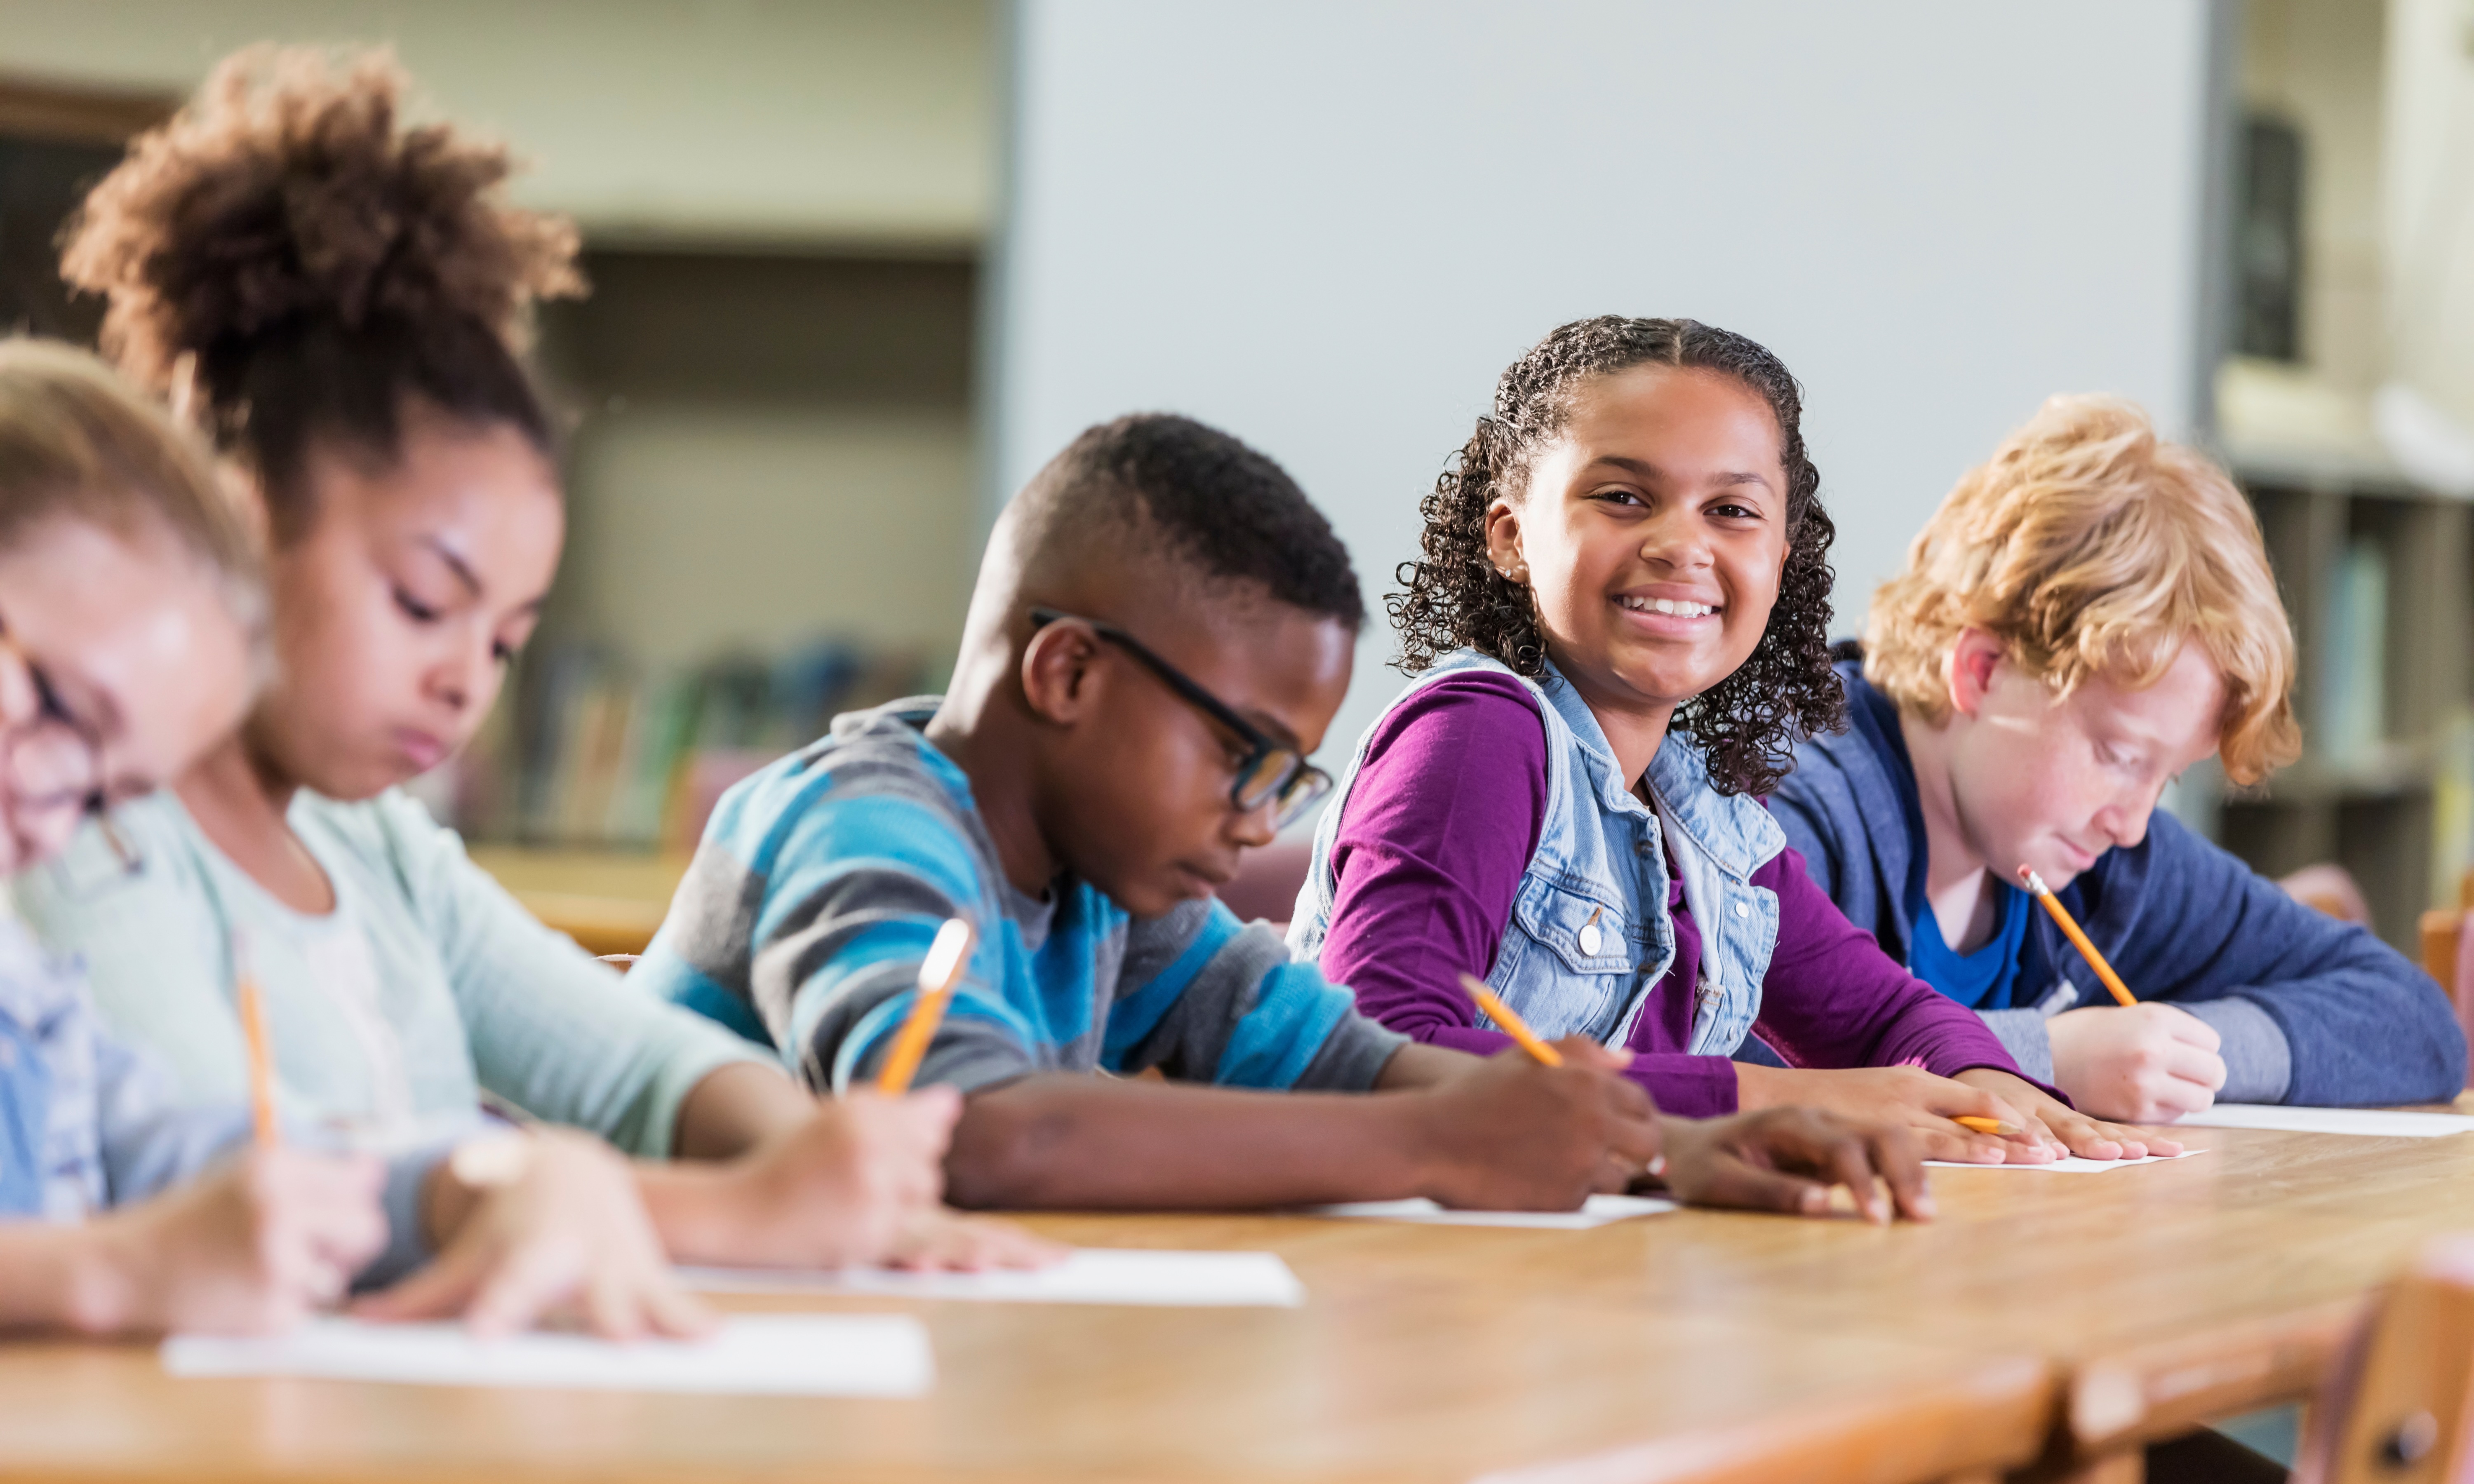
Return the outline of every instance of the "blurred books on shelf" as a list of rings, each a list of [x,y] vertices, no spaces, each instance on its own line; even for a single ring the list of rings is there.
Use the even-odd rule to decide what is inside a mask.
[[[2341,765],[2374,753],[2388,737],[2387,634],[2389,620],[2389,562],[2385,545],[2373,536],[2356,536],[2337,563],[2329,591],[2327,656],[2321,671],[2322,756],[2326,762]]]
[[[811,644],[776,658],[734,654],[683,669],[652,670],[588,642],[551,643],[528,652],[484,729],[455,760],[424,778],[415,792],[470,839],[575,849],[690,852],[719,796],[729,785],[822,734],[835,714],[930,689],[932,679],[917,653],[834,639]]]

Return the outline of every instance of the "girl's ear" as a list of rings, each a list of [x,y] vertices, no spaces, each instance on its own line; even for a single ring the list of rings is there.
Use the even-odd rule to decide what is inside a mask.
[[[1529,576],[1525,558],[1522,553],[1517,515],[1507,501],[1499,499],[1490,505],[1485,516],[1484,528],[1490,561],[1499,574],[1511,582],[1526,586]]]

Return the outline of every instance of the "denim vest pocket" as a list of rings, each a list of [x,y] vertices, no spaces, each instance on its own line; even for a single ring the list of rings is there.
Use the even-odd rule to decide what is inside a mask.
[[[1619,907],[1532,874],[1525,875],[1515,902],[1512,926],[1498,957],[1492,987],[1543,1037],[1585,1034],[1603,1039],[1629,1001],[1636,967],[1632,927]]]

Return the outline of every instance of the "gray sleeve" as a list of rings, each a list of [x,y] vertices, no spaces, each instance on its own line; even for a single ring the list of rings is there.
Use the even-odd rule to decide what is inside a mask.
[[[2290,1042],[2274,1018],[2260,1007],[2242,997],[2181,1001],[2176,1006],[2211,1026],[2221,1037],[2219,1054],[2226,1065],[2227,1080],[2217,1095],[2218,1101],[2272,1104],[2284,1101],[2291,1081],[2292,1059]]]
[[[2053,1083],[2052,1053],[2044,1012],[2035,1008],[1979,1011],[1979,1016],[2029,1080],[2050,1087]]]
[[[182,1108],[172,1103],[168,1078],[144,1054],[109,1037],[98,1034],[93,1040],[98,1141],[103,1162],[108,1204],[115,1207],[142,1200],[197,1176],[246,1139],[250,1131],[249,1113],[242,1108]]]
[[[1120,1065],[1128,1071],[1151,1065],[1176,1079],[1246,1088],[1360,1091],[1367,1089],[1406,1039],[1359,1015],[1348,991],[1329,983],[1312,964],[1293,962],[1282,940],[1262,923],[1242,924],[1216,899],[1186,902],[1158,919],[1130,923],[1117,999],[1111,1013],[1109,1041],[1126,1047]]]
[[[389,1161],[380,1198],[388,1231],[387,1246],[354,1278],[353,1288],[360,1292],[385,1287],[410,1275],[435,1256],[421,1223],[420,1200],[426,1176],[451,1154],[454,1140],[448,1139],[394,1157]]]

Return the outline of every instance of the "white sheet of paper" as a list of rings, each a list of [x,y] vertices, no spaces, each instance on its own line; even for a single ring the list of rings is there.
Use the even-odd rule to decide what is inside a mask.
[[[2195,1157],[2208,1151],[2201,1149],[2186,1149],[2180,1155],[2169,1156],[2149,1155],[2138,1160],[2098,1161],[2071,1156],[2042,1163],[2006,1163],[1989,1165],[1958,1161],[1927,1161],[1927,1166],[1938,1168],[1999,1169],[2069,1173],[2096,1173]]]
[[[1062,1263],[1041,1270],[976,1273],[912,1273],[880,1269],[828,1271],[697,1268],[680,1270],[690,1287],[709,1292],[776,1292],[850,1293],[926,1299],[1181,1306],[1298,1306],[1304,1301],[1303,1287],[1280,1257],[1272,1253],[1077,1249]]]
[[[1431,1224],[1576,1231],[1588,1230],[1619,1221],[1675,1210],[1678,1203],[1657,1198],[1613,1195],[1591,1195],[1580,1210],[1564,1212],[1477,1210],[1446,1209],[1428,1199],[1349,1203],[1311,1208],[1308,1213],[1325,1216]]]
[[[2474,1132],[2474,1116],[2448,1113],[2239,1104],[2219,1104],[2204,1112],[2184,1116],[2171,1127],[2212,1127],[2382,1137],[2425,1137]]]
[[[303,1376],[422,1384],[741,1394],[884,1397],[917,1397],[930,1391],[935,1371],[927,1331],[908,1315],[744,1315],[729,1318],[712,1338],[691,1342],[650,1340],[621,1344],[568,1333],[530,1332],[478,1342],[457,1324],[375,1324],[338,1317],[318,1318],[288,1334],[264,1339],[176,1334],[160,1347],[165,1372],[181,1377]]]

